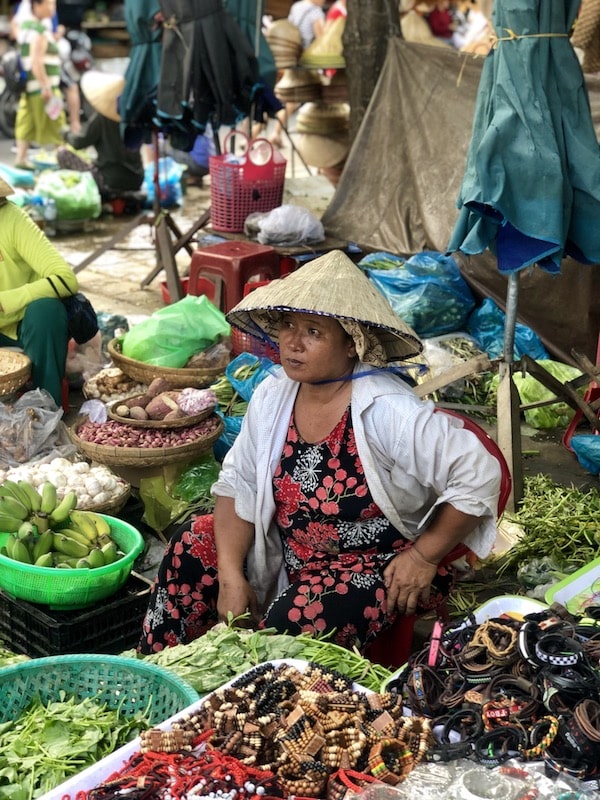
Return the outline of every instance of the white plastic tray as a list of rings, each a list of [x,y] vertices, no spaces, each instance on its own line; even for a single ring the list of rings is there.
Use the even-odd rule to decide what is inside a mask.
[[[545,598],[548,604],[557,602],[564,606],[572,614],[579,615],[584,614],[587,605],[600,605],[600,557],[551,587],[546,593]]]
[[[130,758],[140,750],[140,741],[138,737],[95,764],[89,767],[38,798],[38,800],[62,800],[66,797],[76,798],[77,792],[84,792],[94,788],[101,784],[111,775],[121,769]],[[185,715],[196,711],[210,695],[207,695],[158,725],[153,726],[162,730],[169,730],[173,721]],[[300,671],[304,671],[308,665],[308,661],[297,659],[281,659],[268,662],[275,666],[284,664],[294,666]],[[370,694],[371,690],[354,683],[354,690]],[[223,689],[238,680],[243,675],[239,675],[223,685]]]
[[[478,624],[485,622],[487,618],[492,618],[501,616],[504,614],[521,620],[525,615],[537,612],[547,608],[547,604],[529,597],[514,595],[502,595],[490,599],[477,608],[474,613],[475,619]]]

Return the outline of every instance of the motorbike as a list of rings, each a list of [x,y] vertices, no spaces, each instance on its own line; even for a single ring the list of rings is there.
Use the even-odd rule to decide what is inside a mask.
[[[7,50],[0,60],[0,75],[4,80],[4,87],[0,95],[0,134],[6,138],[14,138],[14,128],[20,96],[24,88],[24,77],[21,71],[19,52],[17,47]],[[68,30],[65,37],[70,47],[68,58],[64,59],[61,65],[61,87],[70,85],[74,82],[78,83],[83,73],[93,68],[94,64],[91,39],[85,32],[77,29]],[[85,119],[89,112],[89,107],[82,96],[81,100],[82,118]]]

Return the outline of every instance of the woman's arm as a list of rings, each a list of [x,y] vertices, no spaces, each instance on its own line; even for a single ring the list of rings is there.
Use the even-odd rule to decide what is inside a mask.
[[[225,619],[230,611],[235,618],[249,611],[253,620],[257,621],[259,617],[256,594],[247,580],[244,569],[245,560],[254,540],[254,525],[241,519],[235,512],[235,499],[218,495],[215,500],[214,517],[214,527],[218,566],[219,591],[217,609],[220,619]]]
[[[449,504],[440,505],[432,521],[411,547],[394,557],[387,565],[383,572],[389,611],[396,609],[401,613],[409,615],[414,613],[420,600],[425,604],[429,599],[431,583],[437,572],[438,565],[447,555],[473,531],[480,521],[479,517],[468,515],[459,511]]]
[[[33,75],[40,85],[41,94],[44,101],[49,100],[53,93],[51,84],[44,65],[44,60],[48,47],[48,42],[46,38],[43,34],[36,34],[31,37],[30,47],[31,49],[31,70]]]

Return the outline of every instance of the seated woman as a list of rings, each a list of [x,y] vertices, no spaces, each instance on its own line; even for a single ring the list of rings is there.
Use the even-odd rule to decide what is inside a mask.
[[[32,361],[32,381],[34,388],[46,389],[59,407],[69,341],[67,315],[63,302],[58,298],[77,293],[78,281],[72,269],[28,214],[6,198],[15,192],[4,180],[0,179],[0,302],[0,347],[20,347]]]
[[[77,151],[92,146],[97,153],[93,162],[87,161],[68,148],[62,147],[57,150],[57,162],[61,168],[79,171],[91,171],[103,199],[108,199],[128,193],[137,192],[141,189],[144,179],[144,165],[139,147],[132,149],[126,146],[121,136],[117,103],[125,84],[124,79],[119,75],[90,70],[83,75],[80,82],[81,90],[93,110],[81,133],[66,133],[66,142]]]
[[[433,607],[452,589],[453,569],[437,566],[461,541],[483,558],[493,547],[501,468],[475,436],[449,415],[435,413],[434,404],[420,400],[388,363],[418,356],[423,346],[414,332],[396,315],[386,299],[344,253],[335,250],[312,261],[286,277],[254,290],[227,314],[232,326],[279,342],[281,367],[258,386],[251,400],[239,436],[223,461],[222,470],[212,490],[215,498],[214,516],[193,516],[170,540],[153,588],[138,649],[148,653],[197,638],[219,619],[250,613],[253,622],[290,633],[334,633],[332,642],[362,650],[398,616]]]

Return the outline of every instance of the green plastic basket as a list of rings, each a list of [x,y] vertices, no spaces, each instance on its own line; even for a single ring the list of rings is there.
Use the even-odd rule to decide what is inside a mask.
[[[54,609],[65,610],[73,610],[83,608],[116,593],[126,582],[131,572],[135,560],[144,548],[144,540],[141,534],[133,525],[114,517],[102,514],[111,526],[111,536],[124,554],[121,558],[109,565],[92,569],[59,569],[52,567],[38,567],[19,562],[0,554],[0,587],[16,598],[35,603],[47,605]],[[5,544],[9,534],[0,532],[0,547]]]
[[[39,697],[44,704],[61,700],[63,691],[67,697],[79,701],[90,698],[113,709],[119,708],[124,718],[130,718],[139,712],[148,711],[150,725],[156,725],[181,711],[201,698],[191,686],[167,669],[132,658],[93,654],[83,654],[37,658],[20,664],[0,669],[0,723],[15,720],[24,712],[34,699]]]

